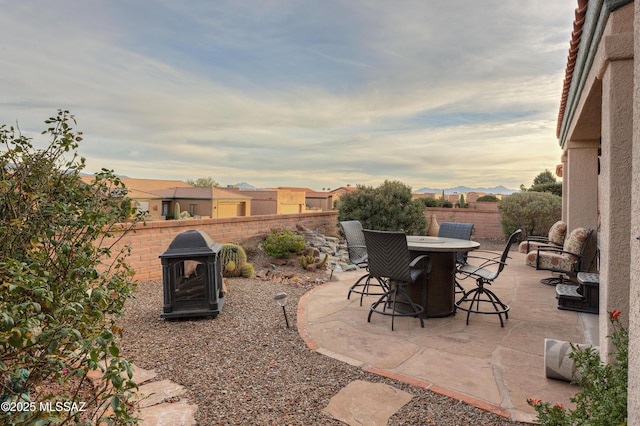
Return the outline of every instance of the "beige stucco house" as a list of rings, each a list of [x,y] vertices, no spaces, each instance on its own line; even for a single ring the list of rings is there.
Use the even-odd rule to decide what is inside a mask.
[[[305,193],[312,190],[304,188],[292,188],[278,187],[280,188],[256,189],[226,188],[226,191],[251,198],[251,215],[289,214],[296,213],[302,213],[306,211]]]
[[[164,220],[174,215],[176,203],[178,204],[181,212],[188,212],[191,217],[210,218],[218,218],[242,216],[251,216],[251,197],[241,195],[219,188],[195,187],[183,181],[178,180],[119,178],[128,190],[127,195],[135,204],[136,209],[147,213],[147,220]],[[88,183],[94,180],[94,176],[82,176],[81,181]]]
[[[600,250],[600,309],[599,320],[600,352],[605,356],[613,349],[606,336],[611,333],[607,311],[621,310],[623,321],[628,324],[630,335],[628,412],[630,425],[640,425],[640,241],[636,238],[640,237],[640,62],[634,61],[636,56],[640,57],[640,37],[640,3],[628,0],[578,0],[559,115],[557,134],[562,152],[560,168],[563,176],[563,216],[570,229],[581,226],[587,226],[597,231]]]

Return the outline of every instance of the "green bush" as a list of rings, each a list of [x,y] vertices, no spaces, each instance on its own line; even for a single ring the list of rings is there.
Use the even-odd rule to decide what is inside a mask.
[[[480,202],[498,202],[499,200],[499,198],[494,195],[485,195],[480,197],[475,201]]]
[[[438,207],[438,200],[435,199],[430,197],[426,197],[422,198],[418,198],[414,201],[421,204],[425,207]]]
[[[513,232],[518,229],[522,229],[521,239],[525,239],[529,236],[534,235],[547,235],[552,225],[556,222],[561,219],[562,209],[562,201],[561,197],[550,193],[542,192],[533,192],[528,191],[522,192],[514,193],[503,198],[498,204],[501,214],[501,223],[505,237],[509,236]]]
[[[528,191],[541,192],[548,192],[556,195],[562,197],[562,182],[557,183],[553,182],[551,183],[542,183],[533,185]]]
[[[411,187],[397,181],[386,181],[377,188],[358,185],[358,190],[346,194],[340,197],[338,221],[359,220],[365,229],[386,230],[396,231],[402,230],[411,235],[425,235],[427,222],[424,212],[424,204],[417,200],[412,200]]]
[[[126,262],[129,249],[115,250],[113,245],[135,224],[135,220],[125,223],[132,213],[125,187],[112,171],[102,169],[90,184],[83,184],[79,177],[86,161],[75,152],[82,138],[81,133],[71,129],[76,119],[66,111],[59,111],[57,116],[44,121],[50,127],[42,133],[50,137],[48,147],[35,149],[30,140],[13,127],[0,126],[0,254],[0,386],[0,400],[35,403],[46,400],[80,402],[78,394],[80,387],[88,383],[87,372],[99,369],[110,386],[96,390],[95,402],[101,407],[94,414],[108,422],[121,424],[134,421],[127,400],[129,391],[138,387],[132,380],[132,366],[120,354],[117,339],[120,330],[116,323],[126,301],[134,292],[133,272]],[[0,424],[79,423],[79,413],[72,411],[0,411]],[[35,388],[56,383],[55,394],[39,393],[37,401],[30,401]]]
[[[609,337],[615,349],[613,354],[614,360],[611,364],[604,364],[596,348],[581,348],[572,344],[572,351],[568,356],[573,360],[579,379],[574,382],[582,389],[570,400],[577,405],[574,410],[568,410],[561,405],[530,398],[526,401],[538,411],[538,421],[541,425],[556,426],[585,425],[614,426],[627,424],[628,364],[628,348],[629,338],[628,331],[622,327],[619,321],[620,311],[611,311],[608,316],[614,330]]]
[[[274,229],[266,238],[262,245],[265,253],[276,258],[288,258],[300,254],[306,246],[306,242],[302,236],[296,234],[292,231],[288,229],[278,231]]]

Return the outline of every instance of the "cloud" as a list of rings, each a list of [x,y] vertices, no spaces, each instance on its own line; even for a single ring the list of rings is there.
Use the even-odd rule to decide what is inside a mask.
[[[416,187],[468,185],[527,185],[544,168],[553,169],[560,156],[555,129],[575,2],[546,0],[533,4],[488,0],[477,3],[459,0],[417,1],[349,1],[304,2],[288,1],[195,1],[186,6],[169,1],[93,1],[78,3],[67,0],[54,3],[40,1],[7,3],[0,18],[0,65],[3,69],[0,123],[11,124],[18,120],[23,131],[35,135],[44,128],[42,122],[59,108],[71,109],[86,137],[80,151],[92,170],[106,167],[133,177],[189,179],[208,175],[225,185],[246,181],[258,186],[296,185],[318,187],[380,183],[385,179],[398,179]]]

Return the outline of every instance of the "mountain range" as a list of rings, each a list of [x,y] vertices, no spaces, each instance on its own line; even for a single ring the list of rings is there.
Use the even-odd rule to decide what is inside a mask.
[[[501,185],[496,187],[484,188],[472,188],[464,186],[459,186],[451,188],[444,188],[437,189],[424,187],[417,190],[414,192],[423,193],[430,193],[441,194],[444,189],[445,194],[465,193],[474,192],[478,192],[490,194],[496,194],[509,195],[520,190],[509,189]]]
[[[496,187],[486,188],[474,188],[463,186],[459,186],[451,188],[444,188],[445,194],[465,193],[474,192],[478,192],[490,194],[494,194],[509,195],[520,190],[509,189],[501,185]],[[439,189],[424,187],[414,191],[420,193],[430,193],[441,194],[443,190],[442,188]],[[235,184],[238,188],[247,189],[255,189],[256,187],[246,182]]]

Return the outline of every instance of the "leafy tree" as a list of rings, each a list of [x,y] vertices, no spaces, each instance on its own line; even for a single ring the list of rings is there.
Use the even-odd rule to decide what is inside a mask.
[[[523,232],[521,238],[525,240],[528,236],[535,235],[547,235],[550,228],[556,221],[560,220],[562,212],[562,200],[560,196],[545,192],[534,192],[528,191],[522,192],[514,193],[503,198],[499,203],[499,207],[501,214],[501,223],[505,237],[509,235],[517,229],[522,229]]]
[[[499,200],[499,198],[494,195],[485,195],[480,197],[475,201],[480,202],[498,202]]]
[[[35,388],[45,384],[58,383],[56,395],[38,394],[38,402],[50,398],[80,402],[77,391],[88,382],[87,372],[99,369],[110,386],[96,391],[96,406],[103,406],[95,414],[112,423],[123,423],[133,420],[126,401],[129,391],[135,387],[130,363],[121,357],[116,338],[120,331],[116,323],[125,301],[134,291],[133,272],[125,261],[128,250],[112,251],[118,240],[137,220],[126,222],[132,213],[125,187],[112,171],[102,170],[89,185],[82,183],[79,176],[86,163],[75,151],[83,136],[71,128],[76,119],[67,111],[59,111],[57,116],[45,121],[50,142],[45,149],[35,149],[30,140],[13,127],[0,126],[0,233],[3,239],[0,251],[0,395],[1,401],[28,402]],[[43,412],[35,410],[0,412],[0,424],[61,424],[80,422],[79,413],[72,411]],[[111,407],[112,413],[106,413],[104,407]]]
[[[534,178],[533,185],[536,185],[552,183],[556,183],[556,179],[552,172],[547,169],[545,169],[545,171],[540,173]]]
[[[201,177],[203,178],[198,178],[194,180],[192,179],[187,179],[186,182],[191,185],[197,187],[219,187],[220,185],[219,183],[215,181],[212,177]]]
[[[541,173],[534,179],[533,184],[528,190],[538,192],[548,192],[562,197],[562,183],[557,181],[553,173],[546,169]]]
[[[398,181],[387,181],[376,188],[358,185],[358,191],[354,191],[341,196],[339,208],[339,220],[359,220],[365,229],[386,230],[404,230],[407,234],[418,235],[425,233],[427,221],[424,212],[424,205],[416,200],[412,200],[410,187]]]
[[[426,197],[422,198],[418,198],[414,200],[419,203],[420,203],[425,207],[438,207],[439,203],[436,199],[429,197]]]

